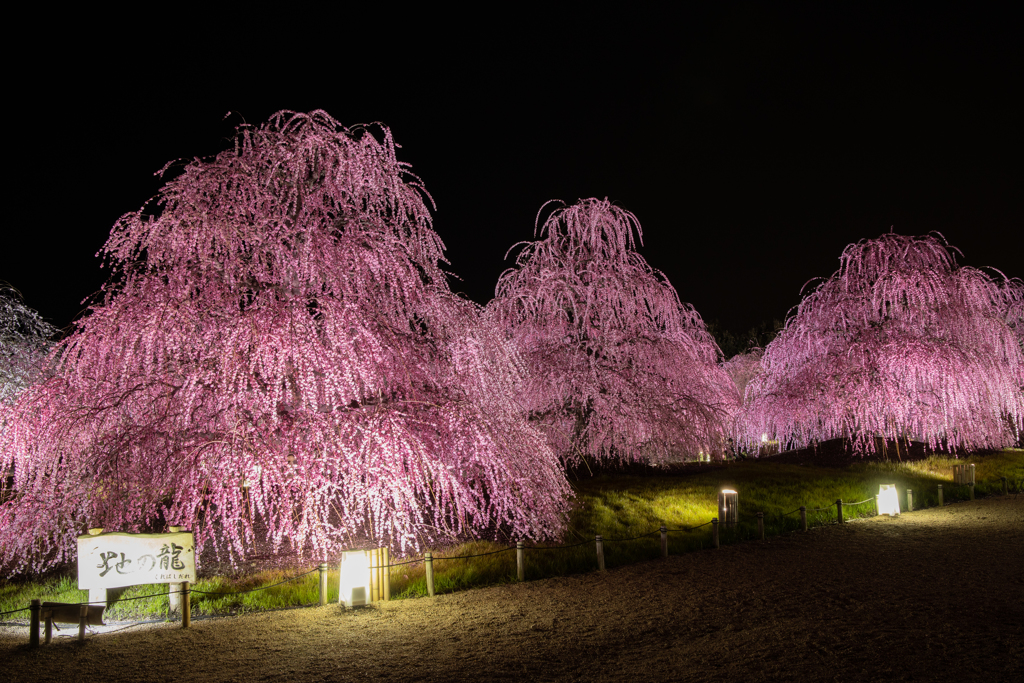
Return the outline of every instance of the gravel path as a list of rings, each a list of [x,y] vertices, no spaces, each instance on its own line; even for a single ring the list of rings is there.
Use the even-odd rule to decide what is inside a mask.
[[[0,679],[14,683],[33,681],[347,681],[384,680],[453,682],[465,680],[618,681],[995,681],[1024,680],[1024,495],[1010,495],[919,511],[894,518],[869,518],[772,539],[699,552],[599,573],[534,581],[421,599],[396,601],[350,612],[331,606],[195,621],[187,632],[172,624],[145,625],[88,638],[83,647],[68,638],[30,652],[25,629],[0,629]]]

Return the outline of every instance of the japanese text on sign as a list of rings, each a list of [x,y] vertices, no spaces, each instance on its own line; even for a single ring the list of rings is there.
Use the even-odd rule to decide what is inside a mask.
[[[111,533],[78,537],[78,581],[80,589],[109,588],[150,583],[179,583],[184,581],[195,582],[195,552],[192,532],[178,532],[162,534],[145,534]]]

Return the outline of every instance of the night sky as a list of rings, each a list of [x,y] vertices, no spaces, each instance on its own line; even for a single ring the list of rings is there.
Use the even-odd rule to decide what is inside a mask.
[[[434,226],[447,245],[454,288],[483,304],[491,297],[508,248],[533,236],[535,214],[547,199],[607,198],[637,215],[645,231],[642,253],[704,317],[737,332],[788,313],[806,281],[835,272],[844,246],[891,230],[908,235],[938,231],[963,252],[963,265],[997,267],[1010,277],[1024,277],[1024,170],[1021,24],[1009,13],[980,8],[894,7],[861,3],[712,3],[667,11],[617,10],[589,4],[558,12],[514,4],[507,15],[400,15],[397,9],[350,8],[333,14],[305,13],[297,6],[289,16],[233,17],[192,14],[140,17],[132,27],[100,28],[110,17],[65,15],[25,26],[33,49],[8,56],[5,121],[9,165],[0,277],[21,290],[27,303],[60,328],[69,324],[108,277],[95,256],[119,215],[139,208],[162,184],[153,174],[171,159],[211,155],[225,149],[237,123],[263,123],[275,110],[325,110],[344,124],[385,122],[437,204]]]

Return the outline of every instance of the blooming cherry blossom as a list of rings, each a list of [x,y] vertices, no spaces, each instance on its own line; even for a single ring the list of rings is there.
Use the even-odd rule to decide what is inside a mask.
[[[778,337],[765,348],[761,373],[749,382],[743,416],[745,439],[754,444],[764,433],[794,447],[838,437],[850,438],[859,450],[874,447],[876,434],[892,440],[910,438],[926,441],[932,448],[973,449],[1002,447],[1015,442],[1024,422],[1024,352],[1014,327],[1020,304],[1018,284],[973,268],[957,265],[953,251],[939,235],[909,237],[890,233],[846,247],[839,270],[806,295]]]
[[[19,569],[37,569],[69,558],[75,536],[87,526],[129,531],[164,522],[194,528],[199,543],[225,539],[232,557],[243,557],[261,528],[274,546],[325,559],[350,543],[371,542],[406,550],[435,540],[475,536],[552,537],[562,530],[569,492],[560,464],[540,432],[525,422],[511,396],[525,366],[508,340],[482,323],[479,307],[453,295],[442,272],[444,246],[433,228],[426,191],[398,158],[390,130],[383,126],[346,128],[322,111],[306,114],[281,111],[261,126],[240,125],[232,148],[208,159],[194,159],[150,203],[119,219],[101,253],[115,272],[101,305],[94,306],[58,348],[61,372],[20,396],[0,448],[0,465],[15,468],[14,496],[0,507],[0,561]]]
[[[556,208],[537,229],[537,241],[522,244],[514,267],[501,275],[495,297],[487,309],[522,349],[529,366],[528,378],[520,393],[523,408],[544,431],[567,464],[591,456],[601,460],[663,460],[721,451],[731,413],[738,408],[738,398],[730,378],[716,365],[721,353],[695,309],[681,302],[673,286],[635,251],[635,241],[643,238],[637,217],[605,200],[585,199],[570,207]]]
[[[19,292],[10,286],[0,282],[0,403],[10,403],[15,396],[42,376],[44,365],[51,338],[58,332],[53,326],[43,320],[36,311],[25,305]]]

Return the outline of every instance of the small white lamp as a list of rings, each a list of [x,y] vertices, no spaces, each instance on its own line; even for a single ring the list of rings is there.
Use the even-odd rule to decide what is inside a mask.
[[[895,485],[880,485],[879,493],[876,498],[878,515],[883,515],[898,516],[900,513],[898,494]]]
[[[735,526],[738,522],[738,493],[733,490],[724,489],[720,491],[718,499],[719,517],[720,522],[729,527]]]
[[[342,553],[339,575],[339,602],[344,603],[347,609],[359,606],[365,606],[370,600],[370,560],[366,551],[360,550],[356,551],[349,551]]]

